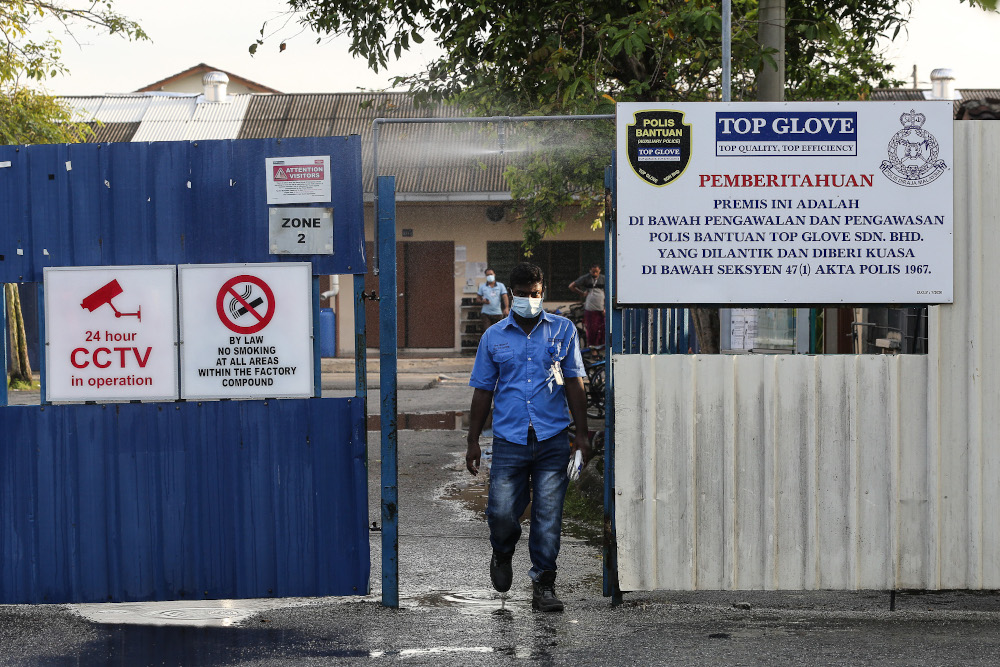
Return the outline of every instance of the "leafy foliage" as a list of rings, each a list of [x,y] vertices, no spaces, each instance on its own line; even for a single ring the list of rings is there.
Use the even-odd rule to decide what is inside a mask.
[[[62,61],[60,41],[49,33],[39,38],[40,23],[50,16],[71,35],[74,27],[85,26],[124,36],[130,39],[149,39],[138,24],[114,11],[113,0],[85,0],[78,6],[59,0],[0,0],[0,136],[0,145],[77,142],[91,131],[87,124],[73,122],[68,108],[56,99],[25,85],[43,81],[65,71]],[[7,301],[13,354],[10,382],[31,385],[32,380],[17,285],[7,283],[4,287]]]
[[[365,58],[375,72],[428,36],[445,52],[422,73],[394,81],[408,86],[417,101],[450,100],[485,116],[612,114],[616,101],[697,101],[721,99],[722,10],[717,0],[510,0],[287,0],[291,11],[318,33],[349,35],[351,55]],[[867,98],[873,88],[901,84],[891,78],[892,68],[878,48],[880,40],[897,38],[909,18],[913,0],[801,0],[786,4],[785,87],[788,100],[854,100]],[[526,249],[563,228],[561,213],[569,205],[601,225],[603,212],[603,166],[609,162],[614,137],[610,122],[545,123],[546,131],[535,138],[538,150],[525,150],[523,159],[505,171],[523,226]],[[759,45],[758,0],[732,0],[731,87],[733,100],[755,100],[757,72],[775,67],[774,53]],[[703,353],[718,351],[718,312],[713,309],[694,309]],[[960,0],[981,8],[996,9],[997,0]]]
[[[71,123],[71,115],[68,109],[53,97],[37,93],[29,89],[20,88],[8,94],[0,94],[0,144],[8,145],[52,143],[67,143],[77,141],[90,131],[88,125]]]
[[[615,101],[696,101],[720,99],[722,15],[718,0],[534,0],[452,0],[446,3],[432,0],[289,0],[290,9],[306,24],[321,34],[347,34],[351,40],[350,52],[378,72],[415,44],[432,37],[445,53],[420,74],[397,79],[396,84],[408,86],[418,102],[447,99],[483,115],[514,115],[613,114]],[[863,100],[874,87],[892,85],[891,67],[876,47],[879,38],[895,38],[909,17],[910,1],[887,0],[802,0],[787,5],[786,82],[789,99]],[[543,145],[564,146],[570,136],[576,141],[572,150],[525,151],[526,158],[506,173],[524,223],[527,247],[562,228],[558,211],[570,204],[599,221],[603,211],[603,165],[608,163],[614,136],[609,122],[571,128],[548,125],[550,135],[537,139]],[[775,64],[773,54],[758,45],[758,1],[732,0],[732,88],[734,100],[754,100],[756,71]]]
[[[61,57],[61,42],[49,32],[42,31],[40,23],[51,18],[71,36],[74,28],[85,27],[98,29],[132,39],[149,39],[138,24],[115,11],[112,0],[94,0],[76,5],[60,0],[0,0],[0,138],[0,142],[7,144],[68,142],[77,140],[89,130],[85,125],[71,123],[69,111],[55,99],[28,86],[65,72]]]
[[[6,91],[24,81],[40,81],[66,71],[60,59],[61,50],[60,41],[48,32],[41,38],[35,37],[37,25],[47,17],[53,18],[71,35],[73,28],[81,25],[98,29],[132,39],[149,39],[139,24],[114,11],[113,0],[94,0],[76,5],[60,0],[0,0],[0,34],[3,40],[3,47],[0,51],[0,86]]]

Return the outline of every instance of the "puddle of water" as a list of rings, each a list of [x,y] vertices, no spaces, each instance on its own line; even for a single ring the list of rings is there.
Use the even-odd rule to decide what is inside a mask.
[[[487,475],[481,474],[475,477],[467,477],[468,481],[463,484],[451,484],[444,488],[439,497],[444,500],[456,501],[462,504],[464,509],[473,513],[478,520],[485,521],[485,514],[488,498]],[[603,534],[600,527],[564,517],[563,522],[563,535],[583,540],[595,546],[601,546],[603,542]],[[522,516],[521,522],[531,517],[531,506],[530,501]]]
[[[431,413],[403,413],[397,415],[397,429],[402,430],[460,430],[468,428],[468,411],[447,411]],[[376,431],[380,429],[381,420],[379,414],[370,414],[367,418],[367,430]]]
[[[403,600],[411,606],[482,608],[492,609],[504,606],[509,599],[490,592],[478,591],[449,592],[437,591],[414,597],[407,598]]]
[[[179,627],[115,625],[106,627],[107,632],[103,637],[88,644],[81,654],[48,657],[35,664],[56,667],[98,664],[119,667],[134,667],[138,665],[183,665],[187,667],[203,667],[244,664],[249,658],[263,662],[274,659],[291,664],[324,658],[332,664],[344,659],[396,658],[401,660],[436,655],[487,654],[506,651],[486,646],[438,646],[380,650],[348,648],[349,643],[337,637],[326,637],[321,641],[296,631],[248,628]]]
[[[128,667],[140,665],[183,665],[187,667],[202,667],[243,664],[249,656],[265,660],[269,657],[294,658],[370,658],[372,651],[346,648],[349,644],[336,638],[321,643],[299,632],[261,628],[242,628],[158,626],[122,624],[105,626],[101,638],[88,644],[81,654],[48,658],[39,664],[55,667],[95,664]]]
[[[452,484],[447,486],[441,495],[441,499],[460,502],[466,510],[474,512],[478,519],[485,521],[485,514],[488,497],[488,491],[485,477],[482,473],[474,478],[470,477],[470,481],[466,484]]]
[[[403,649],[398,652],[398,656],[402,657],[428,655],[438,655],[460,653],[493,653],[494,649],[490,647],[433,647],[431,648]],[[373,655],[372,657],[378,657]]]
[[[443,592],[439,591],[404,599],[400,602],[406,607],[423,607],[452,608],[466,614],[485,615],[500,619],[509,620],[514,618],[514,610],[526,611],[530,609],[530,601],[526,598],[512,599],[509,594],[498,594],[492,591]]]

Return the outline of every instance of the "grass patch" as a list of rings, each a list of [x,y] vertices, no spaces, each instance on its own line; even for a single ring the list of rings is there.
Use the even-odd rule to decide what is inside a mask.
[[[564,503],[564,518],[563,529],[565,533],[585,540],[599,541],[603,535],[604,510],[602,502],[598,502],[582,493],[575,482],[569,484]]]
[[[603,504],[596,502],[583,494],[575,483],[571,483],[567,491],[564,504],[564,516],[574,520],[593,524],[598,527],[603,525],[604,515]]]
[[[23,391],[40,390],[40,381],[33,381],[29,382],[19,379],[11,379],[8,383],[8,389],[15,391]]]

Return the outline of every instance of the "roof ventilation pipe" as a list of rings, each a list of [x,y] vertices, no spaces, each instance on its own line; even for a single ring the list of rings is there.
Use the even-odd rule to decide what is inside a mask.
[[[930,76],[932,84],[931,97],[936,100],[952,100],[956,98],[953,91],[953,83],[955,79],[952,69],[947,68],[939,68],[932,71]]]
[[[229,78],[225,73],[218,71],[213,71],[205,74],[202,79],[205,101],[212,103],[223,103],[227,101],[227,87],[229,82]]]

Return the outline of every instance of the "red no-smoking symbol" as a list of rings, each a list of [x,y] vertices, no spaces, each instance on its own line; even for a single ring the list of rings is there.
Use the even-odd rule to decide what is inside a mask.
[[[221,288],[217,297],[217,312],[221,321],[228,329],[241,334],[251,334],[261,331],[272,319],[276,306],[273,293],[269,286],[259,277],[250,275],[238,275],[227,281]]]

